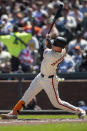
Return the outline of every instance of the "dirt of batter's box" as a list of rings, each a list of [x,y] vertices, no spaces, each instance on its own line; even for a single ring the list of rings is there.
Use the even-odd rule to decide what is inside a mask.
[[[87,123],[87,119],[20,119],[12,120],[8,120],[4,119],[3,121],[1,118],[0,123],[0,125],[5,125],[3,126],[8,125],[38,125],[45,124],[58,123],[68,123],[66,122],[70,123],[68,122],[74,123],[78,122],[76,123],[83,122]]]

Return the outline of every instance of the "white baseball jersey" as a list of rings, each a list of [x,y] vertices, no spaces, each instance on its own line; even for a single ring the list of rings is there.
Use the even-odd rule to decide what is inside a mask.
[[[63,101],[59,98],[58,87],[58,80],[56,74],[56,70],[59,63],[63,60],[66,53],[66,49],[63,49],[61,53],[56,52],[51,49],[46,49],[44,52],[44,58],[41,64],[41,73],[39,73],[31,83],[29,87],[25,93],[21,100],[22,100],[25,102],[25,106],[26,105],[43,89],[45,91],[54,107],[62,109],[69,112],[76,113],[78,114],[78,108],[64,101]],[[53,77],[49,78],[49,76],[50,76],[53,75]],[[43,75],[43,76],[41,75],[42,73]]]
[[[41,73],[47,76],[54,75],[56,75],[56,70],[58,66],[59,63],[63,60],[66,53],[66,51],[64,48],[61,53],[56,52],[51,49],[46,49],[44,52],[43,58],[44,56],[44,58],[41,64]]]

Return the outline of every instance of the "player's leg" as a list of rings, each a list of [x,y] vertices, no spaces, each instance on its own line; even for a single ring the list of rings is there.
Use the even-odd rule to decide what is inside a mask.
[[[1,116],[3,119],[7,119],[5,118],[10,119],[15,119],[19,111],[30,102],[31,102],[31,101],[42,89],[40,85],[40,81],[41,77],[38,75],[32,82],[29,87],[25,92],[23,96],[17,103],[14,107],[12,111],[10,113],[6,114],[2,114]]]
[[[52,104],[57,108],[59,108],[68,112],[75,113],[75,114],[79,114],[83,113],[85,116],[85,112],[81,109],[72,105],[67,102],[63,101],[59,98],[58,87],[58,82],[55,78],[51,78],[53,79],[50,79],[50,82],[48,79],[47,84],[45,81],[46,85],[45,87],[44,85],[44,88]]]

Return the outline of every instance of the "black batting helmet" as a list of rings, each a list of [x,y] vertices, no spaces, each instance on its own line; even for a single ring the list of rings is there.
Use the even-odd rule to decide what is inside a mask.
[[[51,44],[58,47],[61,47],[62,49],[65,48],[66,44],[67,46],[67,42],[65,38],[59,36],[56,38],[51,40]]]

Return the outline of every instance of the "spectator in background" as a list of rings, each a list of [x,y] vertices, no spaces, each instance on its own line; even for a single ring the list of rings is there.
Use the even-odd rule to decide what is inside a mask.
[[[38,27],[34,25],[30,22],[29,21],[27,22],[28,21],[24,22],[23,29],[22,27],[23,31],[24,31],[28,33],[32,33],[32,35],[38,35],[38,34],[40,31],[40,27]]]
[[[82,27],[82,31],[85,32],[87,27],[87,0],[82,0],[81,3],[80,10],[83,14],[84,18],[83,16]]]
[[[81,5],[79,9],[83,14],[83,16],[86,12],[87,14],[87,0],[82,0],[81,3]]]
[[[17,19],[15,19],[15,26],[17,29],[17,31],[22,32],[23,30],[24,23],[23,18],[23,16],[24,18],[23,13],[19,12],[18,11],[16,15]]]
[[[87,12],[86,14],[85,12],[84,17],[82,24],[82,31],[84,34],[87,33]]]
[[[68,51],[70,55],[71,55],[75,54],[75,50],[74,50],[76,45],[80,46],[80,48],[82,51],[83,53],[86,47],[87,49],[87,41],[83,39],[83,35],[81,31],[77,31],[76,38],[69,42],[68,47]]]
[[[22,70],[25,72],[37,72],[39,69],[38,63],[39,59],[38,48],[39,50],[39,44],[38,40],[34,35],[31,40],[28,42],[28,46],[23,50],[20,52],[19,57],[20,62],[22,66]]]
[[[39,47],[39,42],[37,38],[35,37],[37,36],[33,36],[32,38],[28,43],[29,48],[32,50],[32,53],[34,61],[33,65],[36,66],[34,65],[38,65],[38,61],[39,57],[40,54],[38,53]]]
[[[42,10],[44,10],[48,12],[48,6],[50,2],[50,0],[41,0],[43,1]]]
[[[4,73],[8,73],[11,72],[11,64],[10,59],[11,61],[11,56],[9,52],[5,50],[3,50],[4,46],[0,41],[0,72]]]
[[[30,47],[26,47],[26,49],[22,50],[19,55],[19,59],[22,67],[22,70],[25,72],[31,72],[32,70],[32,66],[33,60],[34,62],[32,55],[32,51],[28,48]]]
[[[6,6],[5,8],[6,4],[5,1],[0,0],[0,17],[2,14],[6,14]]]
[[[69,13],[68,15],[74,17],[75,20],[77,24],[77,26],[76,30],[81,30],[81,26],[83,19],[83,13],[79,10],[79,6],[77,5],[73,5],[72,9]]]
[[[59,64],[58,71],[59,73],[66,72],[74,72],[75,70],[74,65],[75,67],[75,64],[72,58],[69,54],[66,54],[66,55],[63,61]]]
[[[37,36],[33,36],[31,40],[29,40],[28,44],[30,49],[33,51],[36,50],[38,51],[39,47],[39,42],[37,38],[35,37]]]
[[[48,7],[47,10],[47,11],[49,18],[53,17],[53,12],[54,8],[52,4],[50,2],[47,7]]]
[[[1,17],[1,20],[3,24],[3,27],[1,29],[2,34],[6,34],[5,35],[12,33],[10,32],[13,32],[13,25],[12,25],[10,21],[9,23],[9,19],[7,14],[3,14]]]
[[[36,21],[36,26],[40,27],[42,22],[42,15],[43,15],[41,11],[41,7],[43,4],[43,2],[41,1],[36,1],[37,9],[36,10],[32,12],[32,17],[34,17]]]
[[[75,64],[75,71],[80,71],[80,65],[81,65],[83,60],[82,57],[82,52],[80,46],[76,45],[74,49],[75,50],[75,54],[71,56],[73,57],[72,58]]]
[[[68,4],[69,3],[71,7],[75,5],[79,5],[78,6],[80,5],[80,1],[78,0],[68,0]],[[66,0],[64,0],[64,1],[65,1]]]
[[[83,33],[83,37],[87,42],[87,19],[86,21],[83,32],[85,33]]]
[[[84,52],[82,54],[82,64],[81,62],[80,69],[79,70],[83,72],[87,71],[87,48],[85,48]]]

